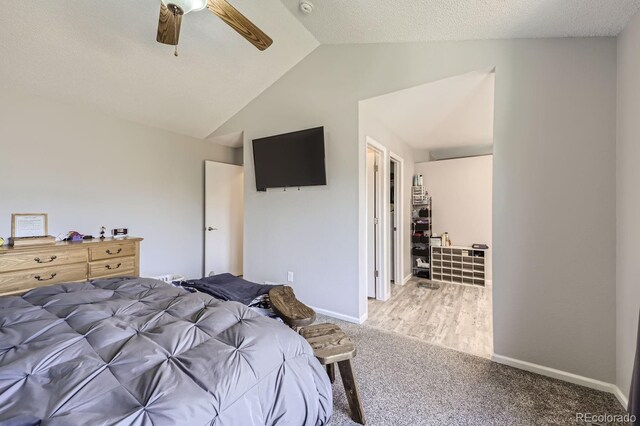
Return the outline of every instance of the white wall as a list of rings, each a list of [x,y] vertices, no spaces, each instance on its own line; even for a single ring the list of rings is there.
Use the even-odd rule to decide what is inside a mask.
[[[403,179],[404,191],[401,198],[404,202],[404,209],[403,214],[405,222],[404,233],[404,263],[402,267],[403,272],[402,276],[405,277],[412,274],[409,238],[411,230],[411,212],[409,206],[411,198],[411,190],[412,178],[414,174],[414,164],[413,149],[408,145],[388,128],[373,116],[366,112],[366,106],[362,107],[365,102],[361,102],[359,116],[359,137],[364,140],[368,136],[372,138],[377,142],[387,148],[387,150],[394,153],[402,158],[404,167],[403,174]],[[395,195],[398,197],[396,202],[400,202],[399,193]]]
[[[639,194],[640,178],[640,56],[637,49],[640,44],[640,14],[637,14],[618,38],[618,97],[617,112],[618,116],[617,139],[617,201],[616,205],[617,223],[617,327],[616,342],[617,366],[616,383],[623,393],[628,396],[634,360],[640,302],[640,219],[640,198]]]
[[[195,139],[144,126],[85,110],[21,94],[3,92],[0,98],[0,156],[3,177],[0,181],[0,236],[10,236],[10,214],[17,212],[45,212],[49,214],[49,233],[55,235],[73,230],[97,236],[101,225],[111,228],[128,226],[130,234],[144,238],[141,247],[141,274],[148,276],[175,272],[191,277],[201,277],[203,254],[203,227],[204,159],[233,162],[233,150]]]
[[[414,173],[423,175],[424,183],[427,190],[432,197],[433,231],[439,235],[444,232],[448,232],[453,245],[464,246],[470,246],[474,243],[483,243],[489,246],[487,253],[487,279],[492,280],[492,182],[493,156],[484,156],[426,162],[416,164]]]
[[[309,304],[356,318],[366,314],[364,266],[366,253],[359,250],[359,241],[365,234],[364,214],[365,146],[358,134],[358,104],[360,100],[474,70],[496,68],[493,211],[493,251],[494,347],[495,353],[610,382],[615,380],[615,180],[616,39],[612,38],[558,39],[347,45],[322,45],[216,131],[221,135],[244,129],[246,177],[245,272],[250,279],[284,280],[287,270],[296,271],[296,292]],[[327,132],[328,186],[297,191],[256,193],[250,141],[254,138],[323,124]]]

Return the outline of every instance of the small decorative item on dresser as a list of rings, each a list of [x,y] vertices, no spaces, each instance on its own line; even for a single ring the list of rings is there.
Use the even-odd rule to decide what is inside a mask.
[[[105,239],[105,235],[106,229],[104,226],[101,226],[100,231],[100,240],[104,240]]]
[[[112,232],[112,237],[115,239],[123,239],[127,237],[128,235],[128,229],[126,228],[115,228],[117,229],[112,229],[111,234]]]
[[[8,243],[12,246],[31,246],[36,245],[51,244],[55,243],[55,237],[48,235],[48,215],[45,213],[22,213],[18,214],[12,214],[12,224],[11,237]]]
[[[4,240],[1,236],[0,239],[0,246],[4,245]]]
[[[69,241],[74,242],[83,241],[85,236],[76,231],[69,231],[66,238],[62,241]]]

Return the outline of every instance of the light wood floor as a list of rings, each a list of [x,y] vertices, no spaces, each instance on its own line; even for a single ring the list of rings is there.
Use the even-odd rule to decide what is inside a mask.
[[[403,286],[391,284],[392,296],[386,303],[372,298],[368,302],[368,319],[365,324],[377,328],[417,338],[430,343],[489,358],[492,352],[492,316],[491,287],[476,287],[445,283],[440,283],[440,290],[431,290],[417,286],[418,280],[412,279]]]

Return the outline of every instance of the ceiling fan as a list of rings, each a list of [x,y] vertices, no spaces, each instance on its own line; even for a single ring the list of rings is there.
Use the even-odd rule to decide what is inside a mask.
[[[257,48],[262,51],[268,48],[272,43],[272,39],[261,30],[225,0],[161,0],[161,5],[157,36],[157,41],[164,44],[176,46],[175,56],[178,56],[177,49],[181,26],[182,16],[190,12],[203,10],[206,7],[214,14],[220,18],[251,43]]]

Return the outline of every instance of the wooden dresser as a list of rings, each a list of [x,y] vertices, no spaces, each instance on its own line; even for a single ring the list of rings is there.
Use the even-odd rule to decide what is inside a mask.
[[[51,245],[46,245],[27,247],[16,247],[0,246],[0,295],[6,295],[22,293],[36,287],[68,282],[81,282],[89,279],[122,276],[139,276],[139,254],[141,238],[128,238],[123,240],[106,239],[102,241],[98,239],[79,242],[62,242]]]

